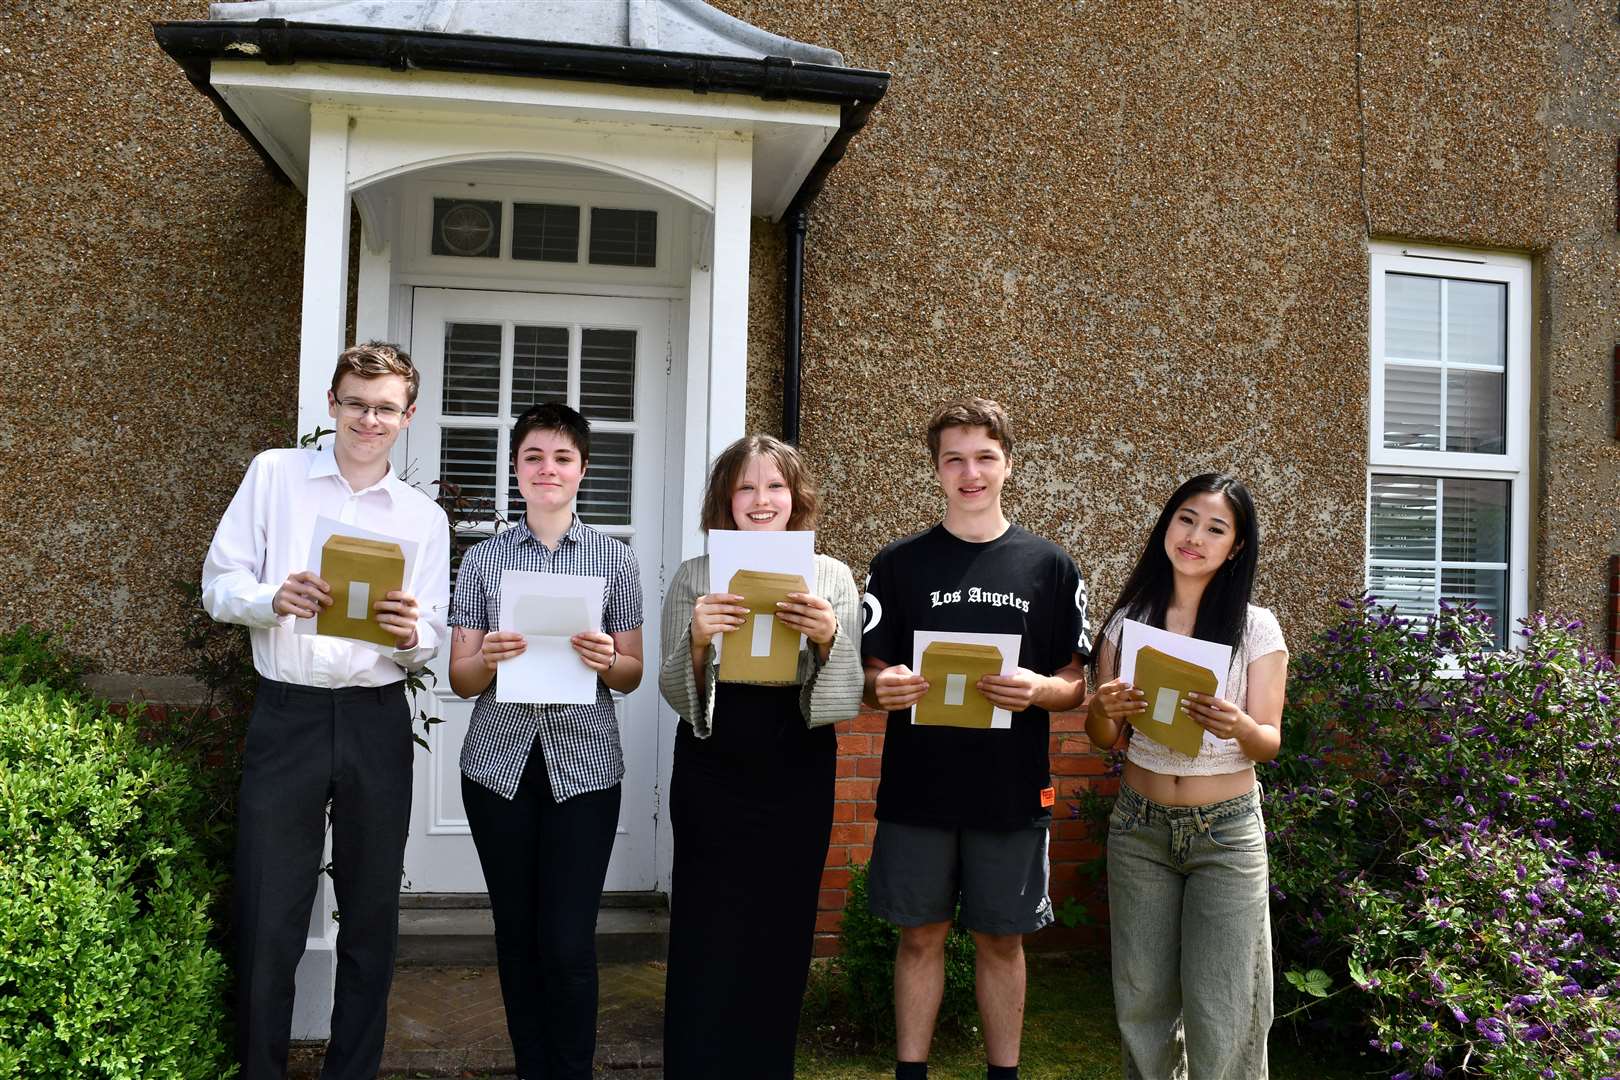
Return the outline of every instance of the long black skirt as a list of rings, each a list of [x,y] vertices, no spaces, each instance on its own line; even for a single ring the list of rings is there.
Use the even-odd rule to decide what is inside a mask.
[[[798,1022],[812,950],[820,881],[830,837],[837,741],[831,726],[808,730],[798,705],[800,687],[718,686],[713,735],[698,740],[687,723],[680,723],[675,746],[670,806],[674,848],[664,1043],[666,1080],[774,1080],[793,1077]]]

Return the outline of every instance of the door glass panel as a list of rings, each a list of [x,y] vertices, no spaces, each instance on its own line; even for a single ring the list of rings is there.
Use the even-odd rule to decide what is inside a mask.
[[[441,453],[440,476],[445,495],[466,500],[460,508],[467,519],[477,521],[493,521],[495,515],[497,431],[491,430],[473,430],[446,428],[441,431]]]
[[[1434,560],[1435,555],[1437,483],[1434,478],[1388,475],[1374,475],[1371,484],[1371,531],[1370,558],[1378,559]]]
[[[569,331],[566,327],[518,325],[514,327],[514,353],[511,406],[513,415],[517,415],[530,405],[546,401],[567,402]]]
[[[1440,360],[1440,279],[1390,272],[1385,279],[1385,356],[1389,359]]]
[[[586,329],[582,332],[580,388],[580,412],[591,420],[634,420],[635,370],[637,332],[632,330]]]
[[[627,433],[593,432],[591,436],[591,451],[587,472],[581,484],[576,506],[581,519],[593,525],[631,525],[631,469],[634,435]]]
[[[500,386],[502,329],[501,324],[447,323],[445,327],[443,412],[447,415],[494,416],[498,408]]]

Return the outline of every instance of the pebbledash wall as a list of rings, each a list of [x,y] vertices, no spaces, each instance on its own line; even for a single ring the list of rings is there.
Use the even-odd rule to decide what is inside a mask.
[[[1229,466],[1249,478],[1263,516],[1260,602],[1273,606],[1296,646],[1329,616],[1328,600],[1362,588],[1367,525],[1369,237],[1513,251],[1533,258],[1533,377],[1532,456],[1531,606],[1578,613],[1602,636],[1610,612],[1610,554],[1620,550],[1611,354],[1620,337],[1620,237],[1616,231],[1616,146],[1620,131],[1620,41],[1612,3],[1238,1],[1227,4],[940,0],[717,0],[727,13],[894,74],[889,92],[812,209],[807,256],[803,444],[828,493],[822,545],[861,573],[882,542],[930,523],[940,507],[919,433],[932,404],[965,390],[1002,399],[1020,421],[1008,505],[1015,520],[1066,545],[1086,572],[1099,613],[1115,592],[1160,502],[1180,477]],[[172,582],[194,577],[213,526],[253,452],[293,437],[303,207],[152,42],[153,21],[207,17],[205,2],[12,2],[0,27],[0,210],[5,220],[0,313],[0,622],[61,626],[68,644],[161,697],[181,668],[182,599]],[[835,929],[849,867],[868,853],[882,719],[867,714],[842,727],[839,800],[820,929]],[[756,221],[751,283],[749,428],[778,429],[783,242],[776,226]],[[1101,770],[1072,716],[1053,725],[1061,806]],[[1054,898],[1082,892],[1075,864],[1095,851],[1074,822],[1054,831]]]

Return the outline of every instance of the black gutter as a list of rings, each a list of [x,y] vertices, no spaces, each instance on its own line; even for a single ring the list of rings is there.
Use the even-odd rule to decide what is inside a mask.
[[[833,167],[844,157],[851,139],[864,128],[886,85],[887,75],[876,97],[842,107],[840,127],[795,195],[782,219],[787,238],[787,252],[784,287],[785,330],[782,399],[782,427],[784,440],[796,446],[799,441],[802,368],[803,290],[803,269],[809,205],[822,190]]]
[[[290,183],[290,179],[212,85],[209,76],[214,60],[260,60],[272,66],[306,62],[362,65],[400,71],[417,69],[564,79],[756,96],[766,100],[800,100],[841,105],[840,127],[795,194],[783,216],[790,248],[785,283],[786,332],[784,346],[783,429],[787,442],[798,442],[804,241],[808,208],[888,87],[889,73],[872,70],[800,63],[784,57],[734,58],[640,49],[389,29],[340,27],[266,19],[250,23],[191,21],[153,24],[158,45],[179,64],[194,87],[214,102],[228,124],[243,134],[279,182]]]
[[[799,441],[802,330],[803,326],[803,270],[808,211],[802,207],[788,210],[782,219],[787,242],[784,309],[784,359],[782,393],[782,420],[783,440],[796,446]]]

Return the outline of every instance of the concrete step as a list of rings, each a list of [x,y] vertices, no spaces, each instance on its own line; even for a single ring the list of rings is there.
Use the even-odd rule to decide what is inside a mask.
[[[403,966],[479,966],[495,964],[494,926],[486,894],[402,894],[400,900],[400,935],[397,962]],[[661,893],[604,893],[596,930],[598,958],[601,963],[631,963],[663,960],[668,952],[668,899]]]

